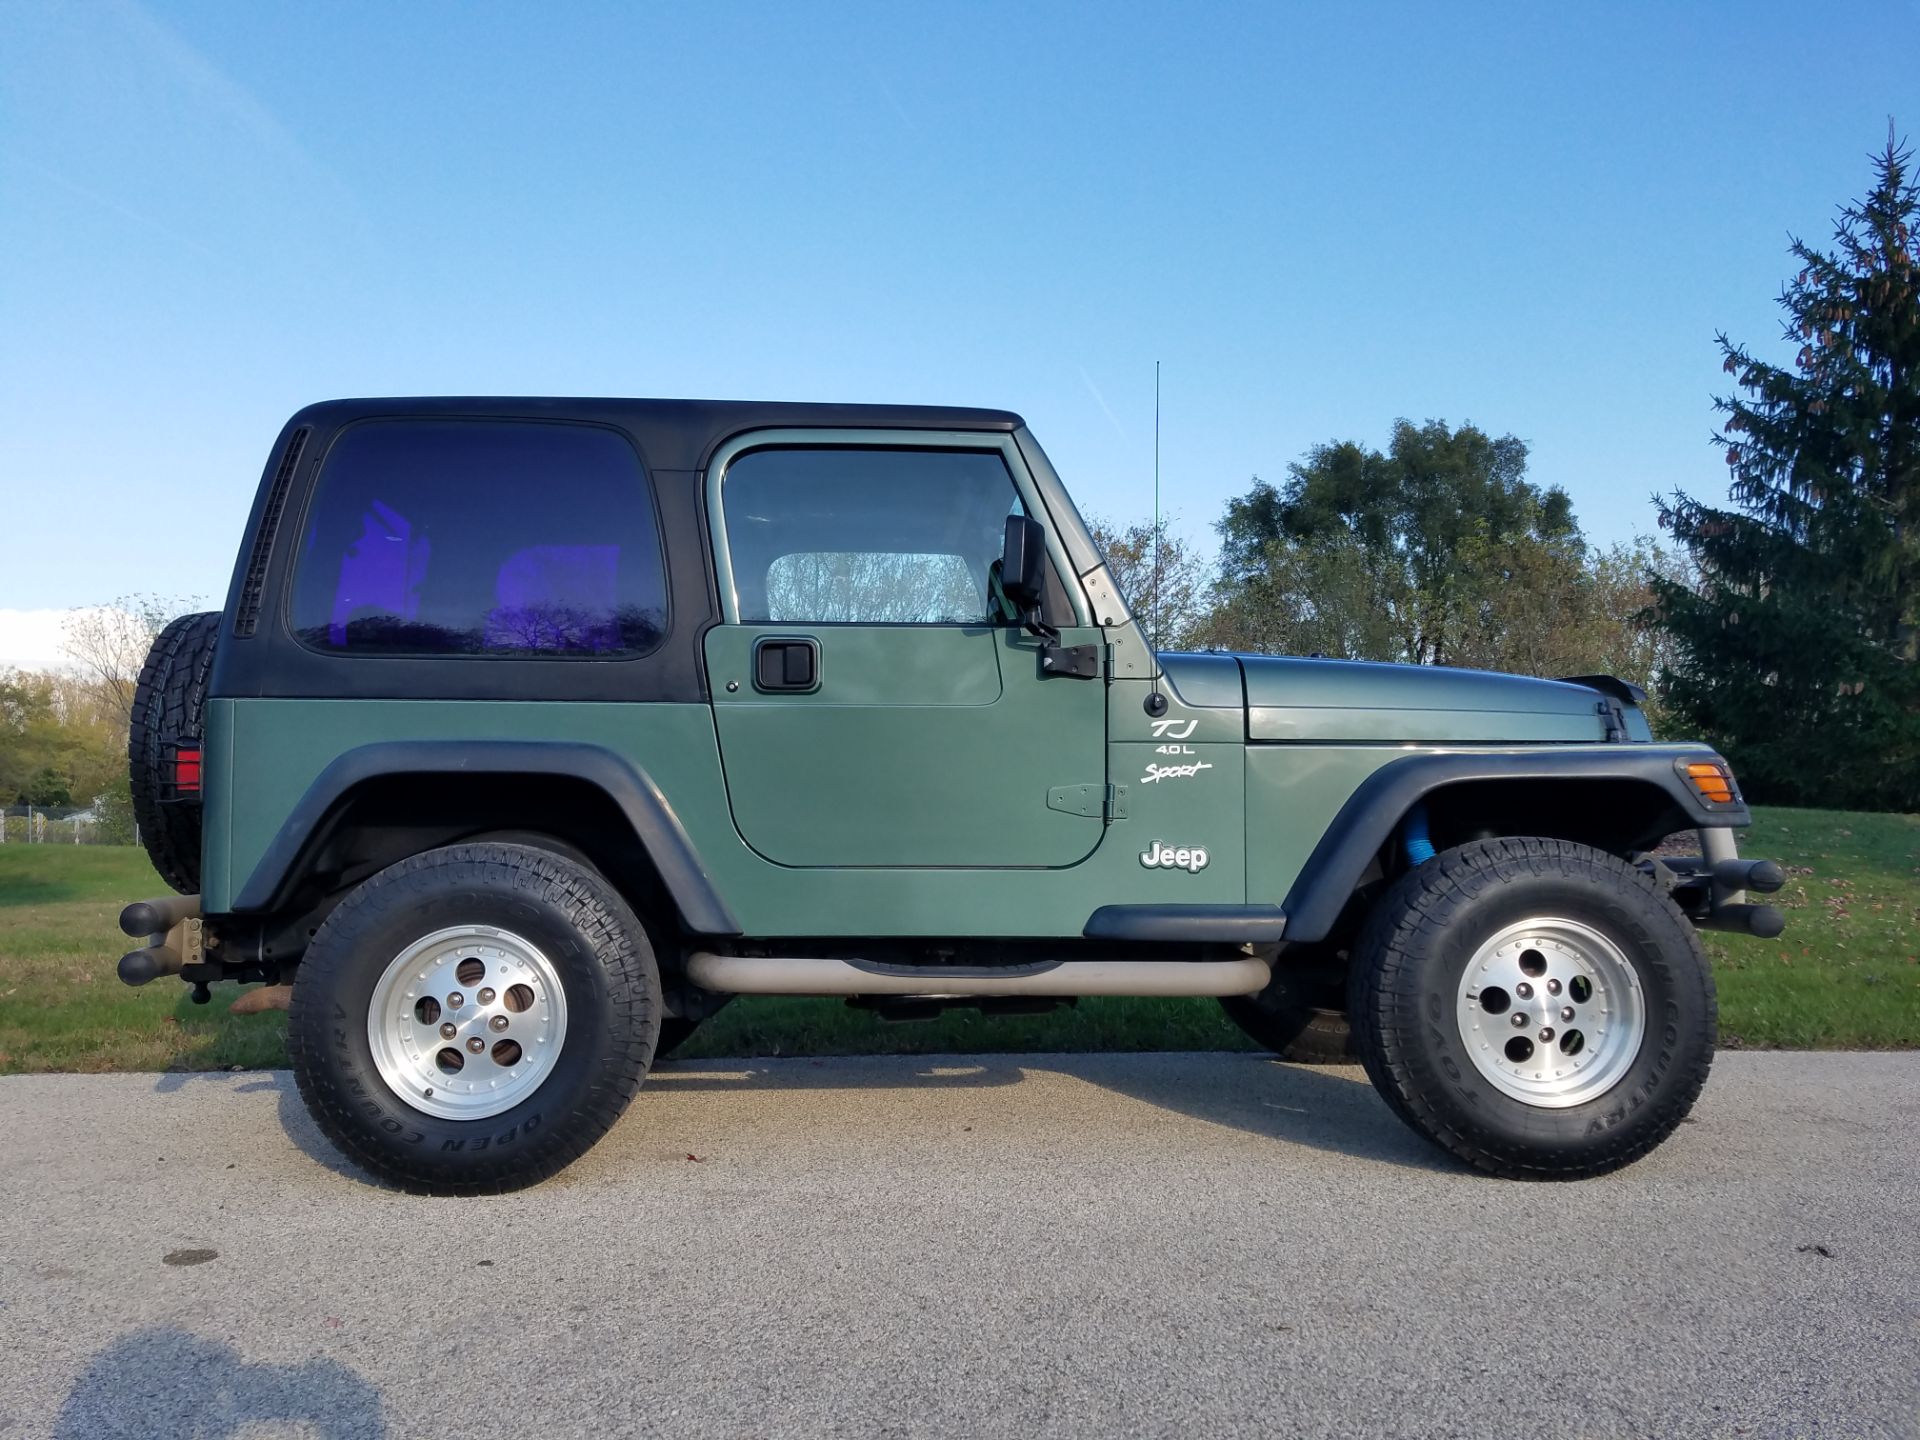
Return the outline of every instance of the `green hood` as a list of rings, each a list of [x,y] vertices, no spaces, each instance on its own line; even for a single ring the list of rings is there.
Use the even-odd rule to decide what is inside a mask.
[[[1218,705],[1222,699],[1223,661],[1232,659],[1241,671],[1250,740],[1257,742],[1316,741],[1502,744],[1596,742],[1606,740],[1612,704],[1601,693],[1579,684],[1463,669],[1253,655],[1161,656],[1171,682],[1186,695],[1183,672]],[[1637,708],[1624,706],[1628,738],[1647,741],[1651,735]]]

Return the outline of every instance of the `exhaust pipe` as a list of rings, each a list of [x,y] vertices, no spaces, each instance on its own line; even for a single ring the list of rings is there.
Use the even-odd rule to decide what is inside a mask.
[[[816,957],[748,957],[696,952],[687,959],[687,979],[701,988],[722,993],[804,996],[1040,996],[1219,997],[1254,994],[1265,988],[1271,976],[1271,961],[1250,957],[1216,961],[1066,961],[1000,968],[883,965],[876,962]]]

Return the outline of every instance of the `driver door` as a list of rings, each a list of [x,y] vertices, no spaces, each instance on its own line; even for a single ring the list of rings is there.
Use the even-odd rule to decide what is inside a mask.
[[[725,622],[708,632],[705,651],[725,779],[736,828],[749,846],[771,862],[792,867],[1048,868],[1077,864],[1101,842],[1105,820],[1087,795],[1103,795],[1105,780],[1105,679],[1041,674],[1040,643],[1012,618],[994,580],[1007,518],[1033,503],[1018,487],[1018,454],[997,435],[864,432],[827,442],[800,434],[728,447],[715,461],[708,491]],[[1054,572],[1043,612],[1068,644],[1101,642],[1098,630],[1076,630],[1068,595]]]

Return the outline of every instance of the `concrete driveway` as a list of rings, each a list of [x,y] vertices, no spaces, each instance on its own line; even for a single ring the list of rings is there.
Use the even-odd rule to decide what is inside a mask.
[[[1508,1184],[1465,1173],[1403,1131],[1355,1071],[1292,1068],[1250,1055],[1041,1056],[692,1062],[664,1066],[608,1140],[569,1173],[537,1190],[494,1200],[428,1201],[377,1189],[343,1167],[309,1124],[284,1073],[0,1079],[0,1436],[933,1435],[1920,1435],[1920,1054],[1722,1056],[1696,1115],[1663,1150],[1625,1173],[1576,1185]]]

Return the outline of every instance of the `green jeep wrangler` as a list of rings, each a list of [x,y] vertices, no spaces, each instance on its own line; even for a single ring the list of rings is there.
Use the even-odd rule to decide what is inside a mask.
[[[129,749],[141,834],[175,895],[129,905],[121,926],[149,943],[119,961],[124,981],[290,982],[289,1045],[300,1091],[326,1135],[370,1172],[411,1190],[460,1194],[522,1187],[562,1169],[614,1124],[654,1062],[733,995],[831,995],[899,1017],[960,1005],[1027,1010],[1094,996],[1215,997],[1260,1044],[1290,1058],[1357,1058],[1402,1120],[1467,1163],[1503,1177],[1589,1176],[1635,1160],[1675,1129],[1704,1084],[1714,1047],[1716,997],[1695,927],[1777,934],[1779,911],[1744,898],[1782,883],[1777,866],[1737,858],[1731,834],[1749,815],[1726,765],[1704,746],[1653,743],[1635,687],[1601,675],[1553,681],[1435,668],[1150,649],[1060,479],[1018,415],[981,409],[638,400],[392,399],[321,403],[293,417],[270,453],[222,612],[181,618],[159,637],[142,677]],[[1688,829],[1700,836],[1692,859],[1648,853]]]

